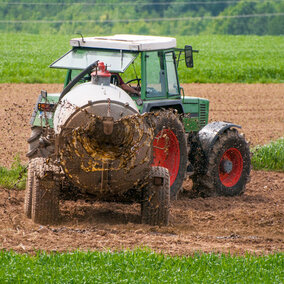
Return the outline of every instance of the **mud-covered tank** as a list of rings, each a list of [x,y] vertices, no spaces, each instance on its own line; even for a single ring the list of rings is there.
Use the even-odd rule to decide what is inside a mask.
[[[67,176],[74,185],[92,194],[122,194],[129,189],[139,185],[145,176],[150,165],[150,144],[153,137],[152,131],[147,121],[147,117],[140,115],[134,102],[128,94],[120,88],[110,83],[110,74],[101,62],[99,71],[93,72],[91,82],[81,84],[74,87],[63,97],[54,114],[54,128],[56,136],[56,148],[62,168]]]

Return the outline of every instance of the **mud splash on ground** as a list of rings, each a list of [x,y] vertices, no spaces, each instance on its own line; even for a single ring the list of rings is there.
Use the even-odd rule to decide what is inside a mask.
[[[28,252],[32,253],[36,250],[59,251],[79,249],[86,250],[90,249],[111,250],[146,246],[158,251],[171,254],[188,255],[196,251],[241,253],[250,252],[258,254],[284,250],[284,173],[278,173],[259,171],[252,171],[251,180],[244,195],[232,198],[226,197],[202,198],[194,195],[189,180],[184,183],[185,190],[177,201],[172,202],[170,227],[153,227],[140,224],[140,204],[105,203],[91,200],[61,201],[61,220],[58,225],[47,227],[35,224],[24,216],[23,211],[24,192],[10,191],[10,197],[6,190],[0,188],[0,249],[12,249],[19,252]],[[242,125],[242,130],[253,145],[266,143],[284,135],[284,105],[279,102],[284,102],[284,84],[263,85],[231,84],[189,84],[184,86],[185,94],[210,98],[210,120],[223,120]],[[62,85],[0,84],[0,127],[1,131],[0,144],[0,165],[10,165],[15,154],[19,153],[24,163],[27,146],[26,139],[30,134],[29,119],[38,94],[42,88],[50,92],[61,91]]]
[[[232,198],[226,197],[203,198],[192,196],[190,181],[184,183],[185,190],[178,201],[172,201],[170,227],[154,227],[140,224],[140,205],[102,202],[87,200],[69,200],[61,201],[61,219],[59,225],[49,226],[43,226],[35,224],[23,215],[23,204],[24,192],[12,192],[9,200],[3,205],[8,196],[7,192],[0,190],[0,216],[1,220],[0,229],[0,249],[12,249],[19,252],[27,252],[32,253],[36,250],[56,251],[85,250],[118,250],[127,248],[148,247],[156,251],[161,251],[168,254],[189,255],[196,251],[236,253],[243,254],[247,252],[261,254],[284,250],[284,188],[284,173],[258,172],[252,171],[252,180],[244,195]]]

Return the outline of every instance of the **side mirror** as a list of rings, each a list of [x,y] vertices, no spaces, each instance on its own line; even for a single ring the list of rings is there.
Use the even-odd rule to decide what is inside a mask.
[[[193,53],[192,46],[186,45],[185,46],[184,50],[185,54],[185,61],[186,65],[188,68],[192,68],[193,66]]]

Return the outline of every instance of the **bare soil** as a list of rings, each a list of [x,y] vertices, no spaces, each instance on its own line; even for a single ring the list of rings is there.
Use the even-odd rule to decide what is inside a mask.
[[[171,254],[188,255],[196,251],[241,253],[254,252],[258,254],[284,250],[284,173],[257,171],[252,171],[251,181],[247,186],[247,191],[241,196],[231,198],[227,197],[201,198],[193,195],[190,179],[184,182],[184,190],[178,201],[172,202],[170,227],[153,227],[140,224],[140,205],[101,202],[89,200],[61,201],[61,220],[56,226],[41,226],[26,218],[23,213],[23,204],[24,192],[8,191],[0,187],[0,249],[12,249],[19,252],[33,252],[37,250],[57,251],[97,249],[101,250],[145,247]],[[251,85],[243,84],[189,84],[184,86],[186,94],[210,99],[210,120],[223,120],[242,125],[242,130],[252,145],[263,144],[284,136],[284,84]],[[16,153],[26,162],[25,154],[27,146],[26,140],[29,136],[29,118],[41,89],[45,89],[49,92],[59,92],[63,85],[25,84],[0,84],[0,165],[10,166]]]

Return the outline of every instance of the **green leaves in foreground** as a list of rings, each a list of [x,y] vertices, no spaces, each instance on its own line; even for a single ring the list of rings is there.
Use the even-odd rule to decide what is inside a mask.
[[[26,173],[27,171],[25,166],[21,164],[20,160],[17,156],[12,165],[11,169],[8,169],[4,167],[0,166],[0,186],[7,188],[13,188],[24,189],[25,187],[26,177]]]
[[[259,170],[263,169],[268,170],[284,171],[284,138],[281,138],[272,143],[262,146],[258,146],[256,147],[252,150],[253,156],[252,160],[253,168]]]
[[[17,254],[12,252],[0,252],[0,282],[31,282],[44,283],[57,282],[80,283],[84,282],[93,283],[111,283],[115,282],[136,283],[158,283],[163,282],[172,283],[176,282],[181,283],[215,283],[219,282],[228,283],[281,283],[284,277],[283,272],[283,253],[276,253],[272,255],[260,256],[259,257],[250,255],[242,256],[238,256],[211,254],[196,254],[190,257],[172,257],[161,254],[157,254],[148,250],[133,250],[135,251],[115,252],[77,252],[58,254],[60,253],[53,254],[39,253],[35,256]]]

